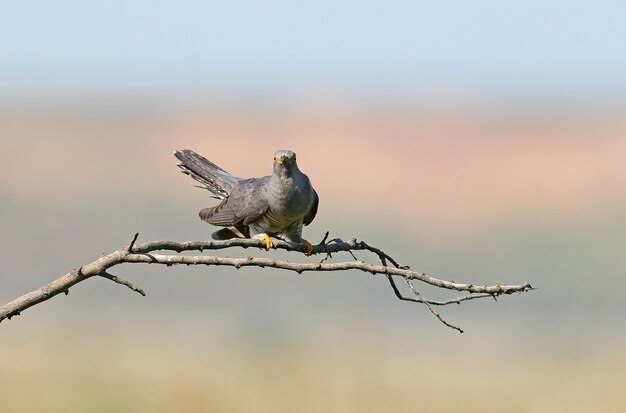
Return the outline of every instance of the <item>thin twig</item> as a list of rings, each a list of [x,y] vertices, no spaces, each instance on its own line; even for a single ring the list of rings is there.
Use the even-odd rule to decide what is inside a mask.
[[[462,333],[464,332],[462,329],[456,326],[449,323],[441,317],[439,313],[433,309],[430,303],[426,300],[424,300],[421,294],[412,284],[410,279],[406,279],[407,284],[413,293],[419,298],[422,303],[424,303],[432,315],[436,317],[440,322],[449,327]]]
[[[128,253],[132,253],[133,252],[133,248],[136,242],[139,235],[139,234],[140,233],[136,232],[133,237],[131,242],[128,247],[127,250]]]
[[[110,280],[116,283],[123,285],[136,292],[142,295],[142,296],[146,296],[146,294],[143,289],[137,287],[128,281],[109,273],[110,272],[103,272],[98,275],[102,277]]]
[[[461,304],[461,302],[466,301],[491,297],[495,296],[492,294],[482,294],[468,295],[459,297],[452,299],[441,301],[434,300],[430,299],[418,299],[410,297],[403,296],[397,287],[391,275],[387,275],[388,279],[396,297],[401,300],[406,301],[421,303],[427,303],[431,305],[439,306],[443,306],[453,304]]]
[[[323,245],[325,244],[327,239],[329,236],[329,231],[326,231],[326,232],[323,238],[319,244]]]

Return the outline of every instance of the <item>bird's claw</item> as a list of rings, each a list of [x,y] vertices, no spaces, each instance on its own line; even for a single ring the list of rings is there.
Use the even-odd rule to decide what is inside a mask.
[[[273,247],[273,243],[271,240],[269,235],[264,233],[262,239],[265,241],[266,245],[266,250],[268,251]]]
[[[306,254],[308,256],[312,255],[313,251],[313,247],[311,243],[308,241],[304,239],[301,239],[301,244],[305,245],[306,249],[307,249]]]

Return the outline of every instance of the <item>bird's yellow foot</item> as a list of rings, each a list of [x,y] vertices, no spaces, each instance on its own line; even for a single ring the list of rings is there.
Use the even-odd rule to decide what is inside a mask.
[[[268,234],[264,233],[262,237],[266,244],[266,250],[269,251],[273,246],[273,244]]]
[[[311,243],[304,239],[301,239],[301,244],[305,245],[307,249],[306,255],[308,256],[312,255],[313,249],[313,247]]]

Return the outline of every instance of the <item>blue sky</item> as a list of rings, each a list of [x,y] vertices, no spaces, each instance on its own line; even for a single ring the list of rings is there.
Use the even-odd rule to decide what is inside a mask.
[[[36,1],[0,1],[0,93],[9,94],[23,91],[92,90],[151,92],[230,90],[244,91],[248,89],[275,90],[404,91],[468,90],[517,94],[562,91],[570,93],[626,93],[626,3],[615,1],[471,1],[407,2],[319,1],[311,2],[279,1],[245,2],[114,0],[103,2],[79,0]]]

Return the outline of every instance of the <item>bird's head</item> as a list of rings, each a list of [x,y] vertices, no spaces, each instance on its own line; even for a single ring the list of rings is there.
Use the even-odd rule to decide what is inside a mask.
[[[294,152],[287,150],[278,150],[274,156],[274,172],[283,174],[290,175],[292,170],[297,170],[296,158],[296,154]]]

